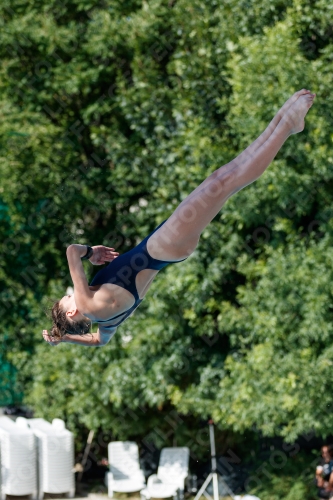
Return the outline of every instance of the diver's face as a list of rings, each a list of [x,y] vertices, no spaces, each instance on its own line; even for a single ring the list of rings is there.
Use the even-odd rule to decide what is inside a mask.
[[[78,309],[76,307],[74,296],[74,294],[70,294],[72,295],[65,295],[59,302],[59,304],[64,311],[65,312]]]
[[[59,302],[60,307],[61,307],[66,314],[68,320],[79,321],[83,319],[87,320],[88,318],[86,317],[82,314],[80,312],[77,308],[74,297],[74,293],[70,295],[65,295]]]

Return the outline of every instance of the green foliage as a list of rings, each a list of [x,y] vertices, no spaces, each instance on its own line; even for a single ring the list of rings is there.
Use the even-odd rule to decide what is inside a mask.
[[[150,439],[163,446],[174,438],[201,453],[206,436],[198,438],[198,424],[212,415],[219,426],[221,442],[228,442],[231,432],[244,432],[256,426],[266,435],[282,434],[288,441],[314,428],[321,436],[330,433],[333,423],[330,390],[332,383],[332,215],[333,159],[331,155],[333,103],[331,96],[331,6],[327,0],[261,1],[178,1],[154,0],[150,2],[106,0],[95,5],[85,1],[53,2],[22,2],[0,2],[2,36],[0,42],[0,142],[1,292],[0,340],[9,335],[7,359],[17,366],[27,402],[35,408],[37,415],[66,417],[71,426],[110,430],[116,437]],[[230,160],[257,137],[289,94],[302,87],[311,88],[318,96],[303,133],[289,139],[268,171],[254,184],[231,198],[202,236],[199,247],[191,258],[160,273],[136,315],[126,322],[106,348],[93,350],[65,344],[53,348],[42,342],[41,329],[46,327],[45,309],[71,285],[64,251],[70,242],[111,245],[124,253],[173,212],[178,203],[213,170]],[[293,498],[302,495],[301,486],[294,485]],[[86,264],[89,278],[94,271]]]
[[[291,458],[279,468],[269,465],[265,466],[265,474],[261,474],[257,486],[251,491],[254,495],[258,495],[261,500],[311,500],[316,497],[316,489],[313,480],[314,461],[311,462],[311,457],[303,454],[299,454]]]
[[[23,394],[17,392],[16,375],[17,371],[13,365],[5,361],[0,354],[0,405],[3,406],[7,405],[18,404],[22,402]]]

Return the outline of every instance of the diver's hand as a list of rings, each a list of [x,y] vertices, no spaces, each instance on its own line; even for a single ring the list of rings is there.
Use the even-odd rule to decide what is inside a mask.
[[[120,255],[119,254],[119,253],[114,250],[116,249],[107,247],[100,245],[96,246],[93,246],[93,254],[91,258],[88,260],[94,265],[101,265],[106,263],[107,262],[111,262]]]
[[[43,337],[45,341],[49,343],[49,344],[53,346],[57,346],[61,341],[56,339],[50,335],[49,335],[47,330],[43,330]]]

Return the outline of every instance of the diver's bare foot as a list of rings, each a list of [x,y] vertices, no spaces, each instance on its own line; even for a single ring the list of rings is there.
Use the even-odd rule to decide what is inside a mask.
[[[289,130],[288,130],[290,134],[295,134],[303,131],[305,126],[304,119],[308,111],[312,105],[316,94],[311,94],[306,93],[298,97],[284,114],[281,120],[281,123],[284,123]]]
[[[310,90],[305,89],[301,89],[292,95],[284,104],[277,113],[280,119],[282,118],[285,113],[298,98],[302,95],[311,94]]]

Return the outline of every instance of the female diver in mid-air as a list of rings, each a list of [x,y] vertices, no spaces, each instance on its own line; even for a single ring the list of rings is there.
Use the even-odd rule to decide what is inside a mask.
[[[65,296],[52,307],[53,326],[51,332],[43,331],[43,338],[52,345],[56,345],[60,342],[67,342],[89,346],[101,346],[106,344],[114,334],[117,328],[138,306],[142,300],[158,271],[168,264],[182,261],[194,252],[202,232],[219,211],[230,196],[254,181],[262,174],[272,161],[288,137],[303,130],[305,116],[312,105],[315,97],[309,90],[302,89],[289,98],[262,134],[249,146],[233,160],[216,170],[182,201],[173,214],[132,250],[120,256],[111,248],[102,246],[88,247],[84,245],[72,244],[66,249],[69,268],[74,285],[74,294]],[[109,265],[100,270],[88,286],[81,259],[89,259],[92,264],[100,265],[110,261]],[[99,323],[97,333],[89,334],[91,322]]]

